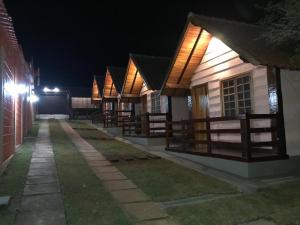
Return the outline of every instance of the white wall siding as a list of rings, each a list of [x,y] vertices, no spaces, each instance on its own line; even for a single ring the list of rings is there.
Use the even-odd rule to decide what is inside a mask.
[[[281,73],[282,91],[283,99],[284,117],[286,137],[287,153],[292,156],[300,155],[300,147],[299,149],[300,143],[300,71],[296,71],[282,70]]]
[[[190,117],[190,113],[188,107],[187,97],[172,97],[172,117],[173,121],[177,121],[184,120],[188,119]]]
[[[212,41],[201,63],[196,70],[191,82],[191,88],[203,84],[208,83],[209,111],[209,117],[218,117],[223,116],[223,104],[221,86],[222,81],[230,78],[248,73],[251,77],[252,81],[252,105],[253,113],[269,113],[268,91],[267,86],[267,74],[266,67],[252,65],[252,64],[243,62],[239,57],[239,55],[224,44],[218,43],[219,47],[215,48]],[[230,121],[231,122],[217,122],[212,124],[212,129],[240,128],[240,124],[238,121],[234,122]],[[213,140],[227,141],[240,142],[240,135],[224,134],[222,135],[212,135]],[[261,121],[253,121],[252,125],[256,127],[269,126],[269,120]],[[261,140],[269,140],[271,135],[253,135],[252,139],[256,141]]]

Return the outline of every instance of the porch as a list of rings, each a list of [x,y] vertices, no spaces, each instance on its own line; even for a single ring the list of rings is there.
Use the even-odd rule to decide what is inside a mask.
[[[137,115],[133,117],[131,117],[131,120],[123,123],[122,132],[124,137],[133,137],[154,138],[161,138],[166,136],[166,127],[167,121],[171,121],[171,115],[168,113],[146,113],[141,115]]]
[[[126,123],[131,120],[132,117],[134,117],[134,115],[133,111],[129,110],[121,110],[115,111],[111,110],[107,110],[105,111],[104,111],[102,116],[104,129],[105,128],[111,128],[122,127],[124,123]]]
[[[277,114],[246,114],[235,117],[221,117],[198,119],[194,119],[171,122],[172,121],[166,121],[166,150],[176,152],[227,159],[248,162],[287,159],[288,157],[278,124],[279,124],[279,118]]]

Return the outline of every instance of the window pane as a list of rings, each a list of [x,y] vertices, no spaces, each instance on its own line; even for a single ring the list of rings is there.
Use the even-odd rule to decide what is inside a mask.
[[[244,90],[247,91],[251,90],[250,89],[250,84],[245,84],[244,86]]]
[[[250,91],[246,91],[245,93],[244,91],[244,95],[245,99],[250,99]]]
[[[230,95],[230,101],[235,101],[235,95]]]

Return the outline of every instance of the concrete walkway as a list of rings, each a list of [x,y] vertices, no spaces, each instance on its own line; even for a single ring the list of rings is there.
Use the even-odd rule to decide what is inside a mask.
[[[49,135],[49,127],[47,121],[41,123],[35,146],[35,149],[33,153],[25,187],[21,203],[20,211],[17,215],[16,221],[16,225],[64,225],[66,224],[63,204],[57,174],[52,145]]]
[[[144,193],[130,180],[114,166],[100,153],[91,145],[87,142],[74,130],[70,126],[67,122],[61,120],[61,125],[88,163],[90,167],[101,181],[114,198],[118,201],[122,208],[135,224],[142,225],[174,225],[176,224],[161,207],[160,204],[154,202]]]

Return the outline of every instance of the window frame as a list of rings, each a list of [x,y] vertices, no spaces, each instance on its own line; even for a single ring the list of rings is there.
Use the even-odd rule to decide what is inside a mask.
[[[237,80],[244,77],[249,77],[249,81],[250,89],[249,87],[250,93],[250,102],[251,106],[250,113],[253,113],[254,109],[253,110],[254,105],[253,90],[253,76],[252,72],[248,72],[232,76],[228,78],[221,80],[220,81],[220,92],[222,107],[222,115],[225,117],[230,117],[225,114],[224,88],[224,83],[233,80],[234,82],[234,86],[235,104],[235,115],[230,115],[233,116],[237,116],[246,114],[246,112],[242,114],[239,113],[238,100],[237,84]]]

